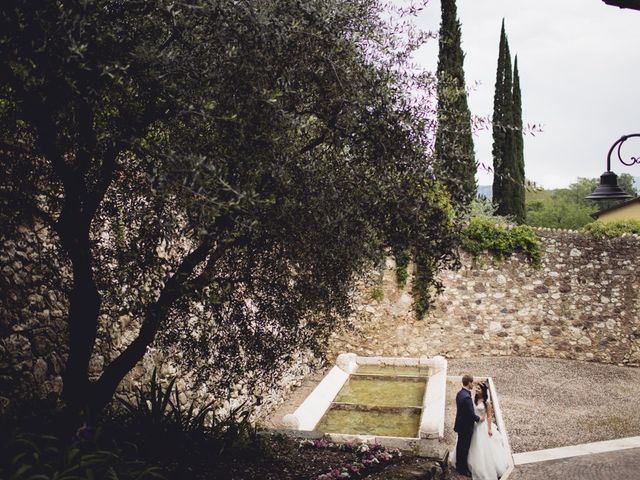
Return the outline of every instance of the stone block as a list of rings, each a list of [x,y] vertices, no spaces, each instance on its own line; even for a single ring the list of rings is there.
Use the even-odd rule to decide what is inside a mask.
[[[543,285],[539,285],[534,288],[534,292],[537,294],[544,294],[549,292],[547,291],[549,291],[547,287]]]

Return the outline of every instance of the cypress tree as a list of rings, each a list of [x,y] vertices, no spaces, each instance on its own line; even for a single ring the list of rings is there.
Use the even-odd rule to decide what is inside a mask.
[[[461,25],[457,18],[456,0],[441,0],[442,14],[439,41],[439,53],[437,74],[438,82],[438,107],[437,111],[438,125],[435,147],[435,164],[436,174],[448,188],[454,202],[457,206],[465,208],[476,195],[477,187],[475,178],[476,164],[471,127],[471,117],[468,105],[463,65],[464,61],[464,54],[461,47]]]
[[[512,103],[513,123],[512,137],[514,157],[514,190],[513,215],[518,223],[523,223],[525,219],[525,179],[524,156],[523,133],[521,94],[518,67],[517,54],[514,61],[513,86],[513,99]]]
[[[512,132],[513,123],[512,92],[512,69],[508,42],[503,19],[501,32],[496,80],[494,99],[493,128],[493,150],[492,148],[494,170],[493,193],[493,203],[497,208],[495,212],[499,215],[513,215],[512,205],[514,192],[512,175],[514,162]]]

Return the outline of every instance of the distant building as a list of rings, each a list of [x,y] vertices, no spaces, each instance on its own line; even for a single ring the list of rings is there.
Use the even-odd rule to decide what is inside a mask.
[[[640,221],[640,196],[627,201],[619,203],[613,206],[592,214],[592,217],[603,222],[608,222],[626,220],[636,220]]]

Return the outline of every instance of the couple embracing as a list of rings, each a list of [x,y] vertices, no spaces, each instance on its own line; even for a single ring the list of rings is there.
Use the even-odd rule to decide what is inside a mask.
[[[456,396],[456,416],[454,430],[457,434],[457,441],[455,450],[451,460],[459,473],[475,480],[496,480],[504,474],[509,466],[508,454],[503,444],[502,436],[493,422],[493,409],[488,387],[486,383],[475,385],[473,377],[465,374],[462,378],[463,387]]]

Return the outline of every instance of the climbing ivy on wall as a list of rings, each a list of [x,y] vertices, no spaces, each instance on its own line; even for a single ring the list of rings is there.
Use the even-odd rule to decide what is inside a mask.
[[[423,319],[429,308],[437,295],[442,291],[443,287],[442,283],[436,278],[437,269],[435,267],[436,258],[431,253],[431,249],[421,249],[415,253],[415,263],[416,265],[414,278],[412,286],[412,295],[414,299],[414,306],[416,318],[419,320]]]
[[[506,258],[517,252],[523,253],[534,266],[539,266],[541,257],[540,241],[531,227],[524,225],[510,227],[506,224],[501,224],[490,218],[475,217],[471,219],[468,226],[462,233],[461,239],[463,248],[476,257],[486,250],[499,260]]]
[[[411,252],[407,249],[399,249],[394,251],[394,255],[396,263],[396,280],[399,287],[402,288],[406,285],[408,277],[408,268],[411,258]]]

